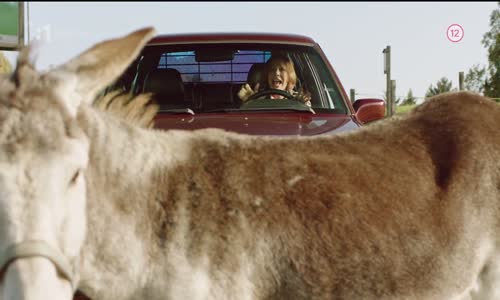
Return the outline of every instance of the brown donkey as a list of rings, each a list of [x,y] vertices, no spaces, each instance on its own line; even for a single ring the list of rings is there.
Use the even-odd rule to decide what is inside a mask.
[[[119,76],[153,34],[153,29],[143,29],[122,38],[100,43],[64,65],[47,73],[38,73],[22,55],[13,76],[0,78],[0,251],[3,275],[0,284],[0,299],[69,299],[77,287],[93,299],[437,299],[500,299],[500,146],[500,107],[489,99],[468,93],[445,94],[431,99],[403,118],[384,121],[351,133],[311,138],[279,138],[246,136],[210,129],[191,132],[173,130],[163,131],[141,128],[89,106],[95,94]]]

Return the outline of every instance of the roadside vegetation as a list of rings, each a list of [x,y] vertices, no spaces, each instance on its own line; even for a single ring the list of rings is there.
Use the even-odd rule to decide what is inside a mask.
[[[478,93],[491,98],[500,104],[500,2],[498,2],[498,8],[493,11],[490,16],[490,25],[491,29],[483,35],[482,44],[488,51],[488,66],[483,66],[477,64],[473,65],[465,74],[464,81],[464,90]],[[453,87],[453,82],[444,76],[437,81],[435,85],[431,84],[427,90],[423,101],[433,96],[443,93],[453,91],[458,91],[458,87]],[[405,114],[417,105],[417,100],[413,95],[411,88],[404,99],[396,99],[396,114]]]

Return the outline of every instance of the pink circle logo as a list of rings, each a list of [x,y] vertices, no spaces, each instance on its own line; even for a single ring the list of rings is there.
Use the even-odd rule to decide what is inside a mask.
[[[453,24],[449,26],[447,30],[447,38],[452,42],[458,42],[462,40],[464,35],[464,31],[462,27],[458,24]]]

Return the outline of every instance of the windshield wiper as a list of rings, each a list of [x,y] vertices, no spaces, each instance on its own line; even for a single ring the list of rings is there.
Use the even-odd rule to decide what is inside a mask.
[[[212,109],[204,111],[202,112],[205,113],[222,112],[237,112],[242,110],[238,108],[220,108],[218,109]]]
[[[306,108],[292,107],[245,107],[243,108],[229,108],[213,109],[205,111],[202,112],[205,113],[214,113],[225,112],[230,113],[232,112],[237,113],[241,112],[258,111],[290,111],[309,112],[313,114],[316,114],[314,110],[310,107]]]
[[[281,99],[278,101],[274,99],[269,99],[267,98],[263,99],[255,99],[249,100],[240,106],[240,110],[245,111],[256,110],[260,111],[265,110],[271,111],[282,110],[290,110],[304,112],[310,112],[315,114],[315,111],[310,107],[300,102],[296,99]]]
[[[302,108],[298,107],[247,107],[245,108],[240,109],[237,111],[292,111],[305,112],[309,112],[313,114],[317,114],[316,113],[311,107],[306,107]]]
[[[184,108],[166,109],[162,109],[160,106],[159,112],[162,113],[180,114],[186,114],[195,115],[194,111],[189,108]]]

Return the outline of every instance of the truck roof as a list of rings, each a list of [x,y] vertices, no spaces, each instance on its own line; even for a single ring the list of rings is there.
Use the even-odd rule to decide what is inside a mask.
[[[317,43],[311,38],[303,35],[293,34],[269,33],[233,32],[235,33],[194,33],[172,34],[163,34],[155,37],[149,41],[148,45],[182,44],[201,43],[250,43],[267,43],[290,44],[312,46]]]

